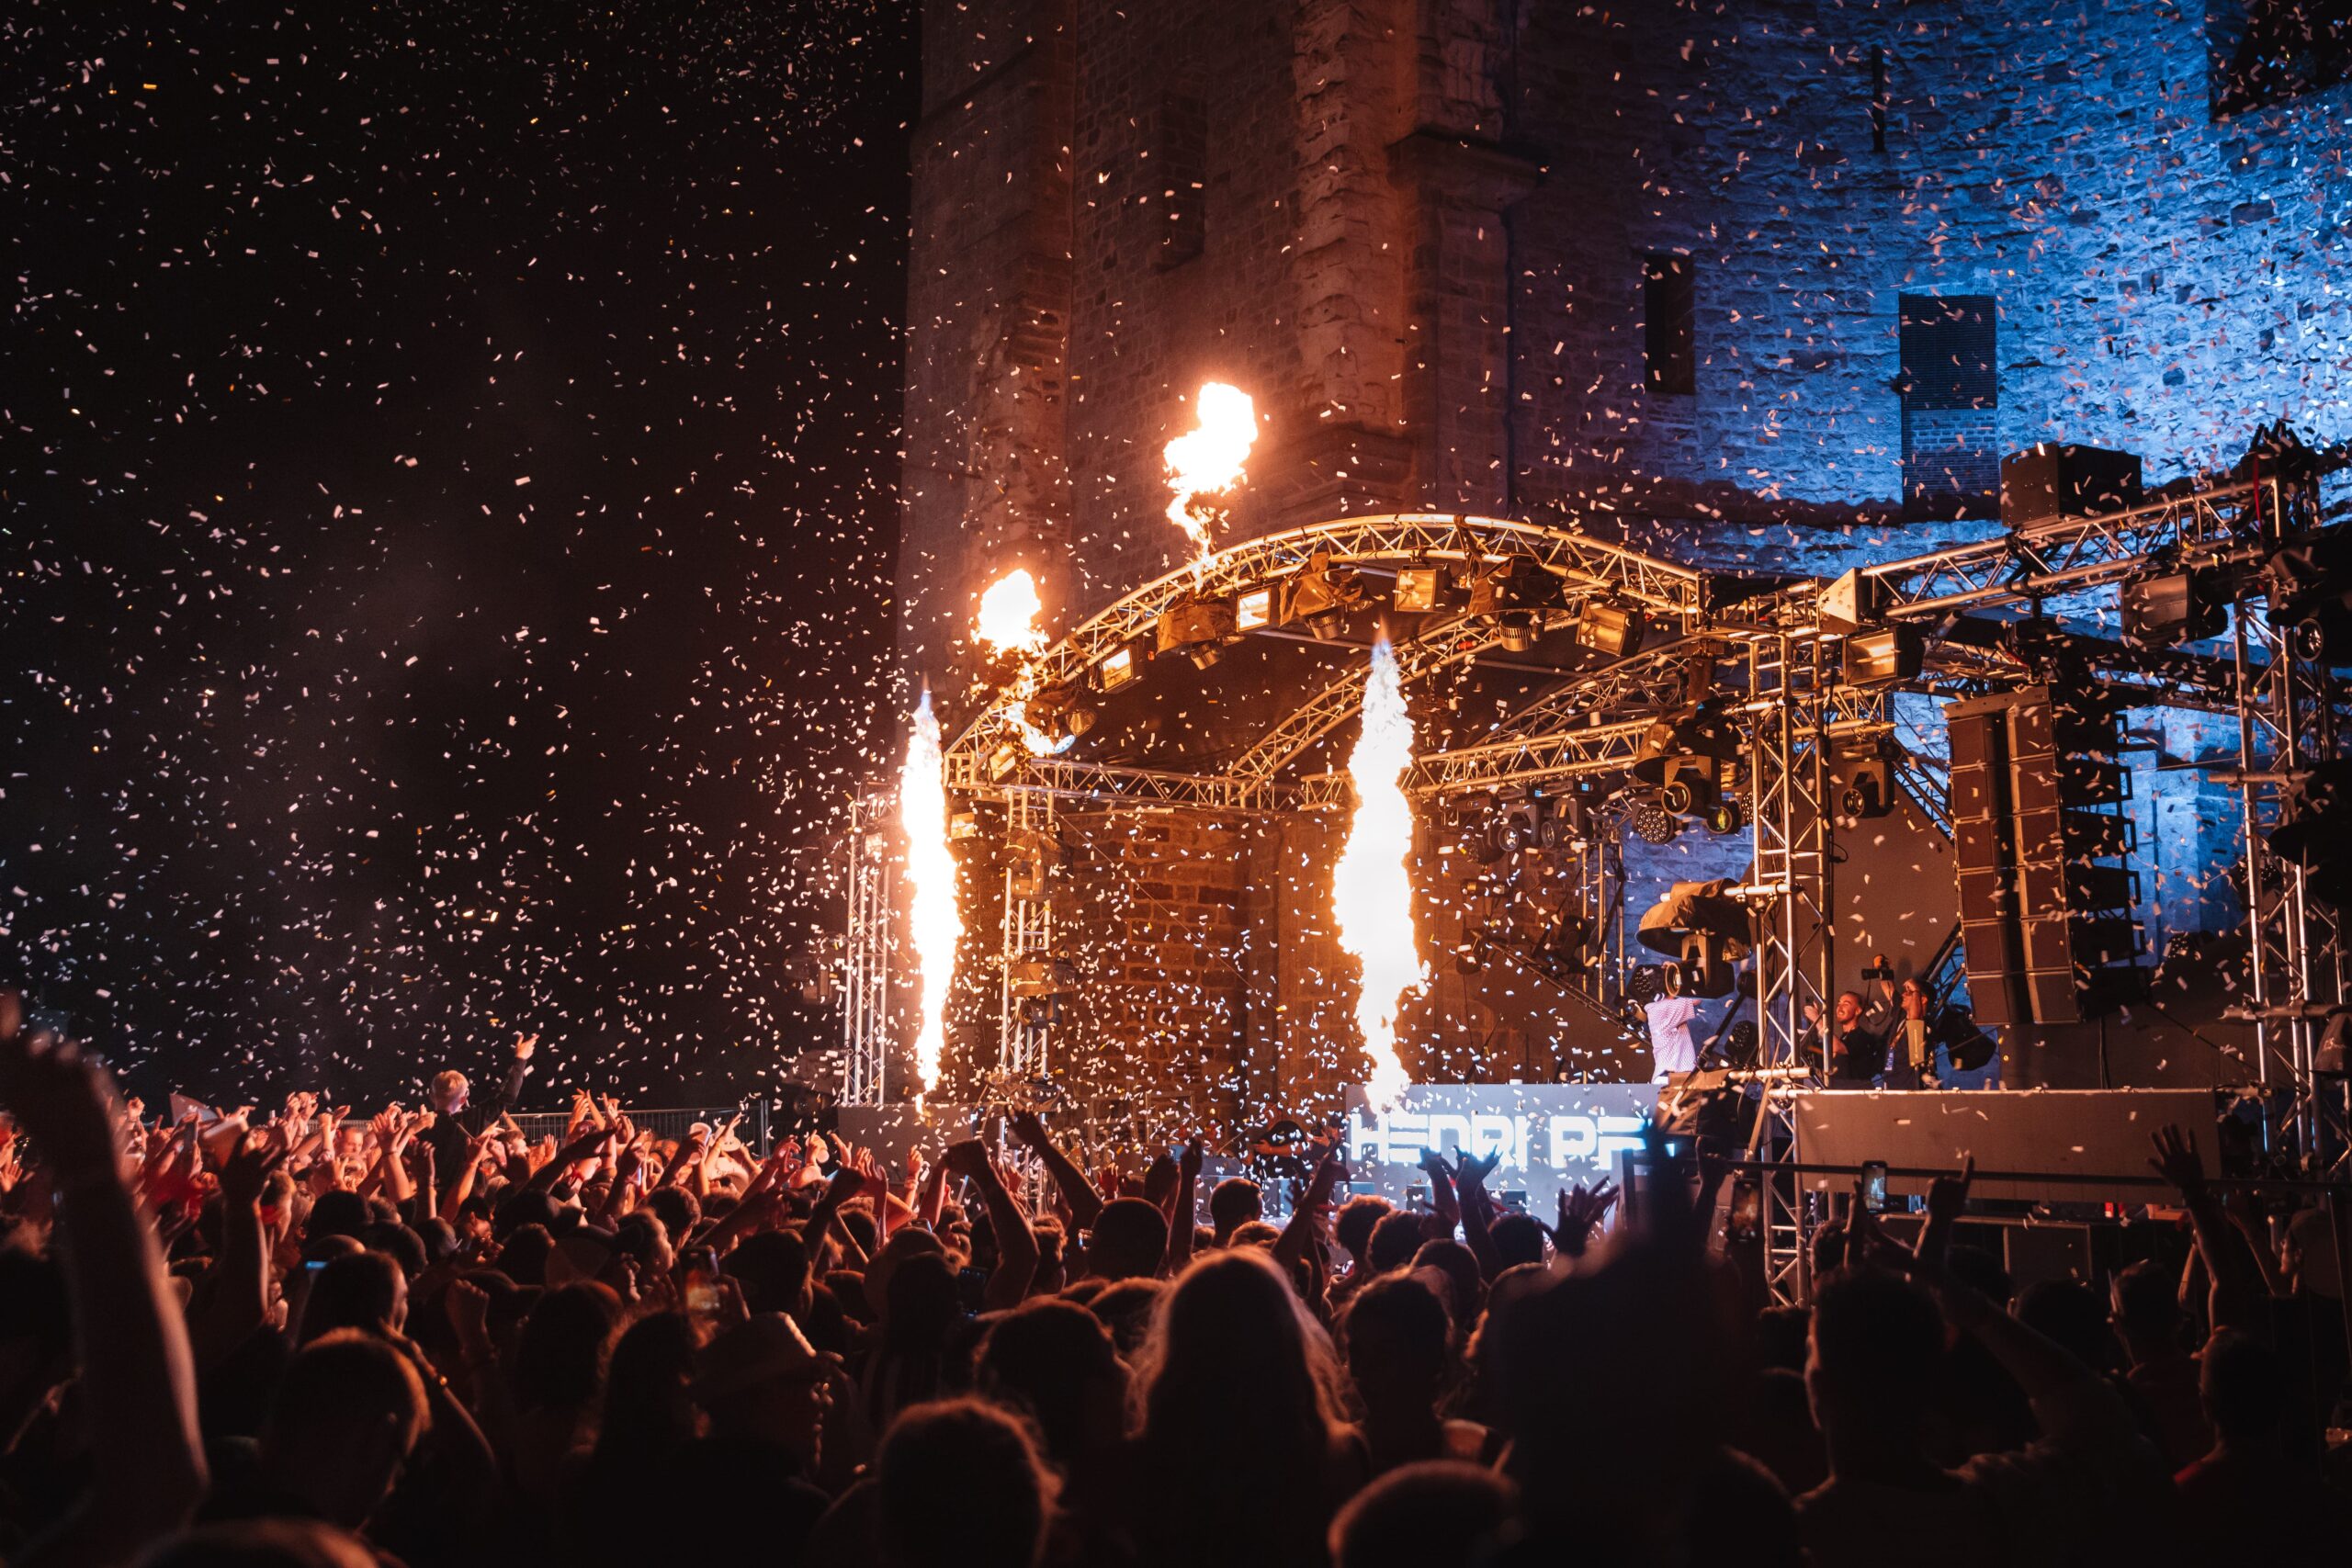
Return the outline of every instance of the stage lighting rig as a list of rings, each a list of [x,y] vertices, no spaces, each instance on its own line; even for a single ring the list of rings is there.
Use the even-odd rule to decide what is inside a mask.
[[[2269,615],[2272,626],[2288,628],[2294,652],[2305,660],[2339,659],[2352,644],[2352,549],[2342,536],[2287,544],[2273,553],[2262,567],[2262,579],[2269,602]]]
[[[2324,761],[2297,776],[2285,789],[2280,823],[2268,832],[2267,842],[2273,854],[2305,867],[2305,888],[2312,896],[2334,907],[2343,907],[2352,893],[2352,758]]]
[[[1317,640],[1329,641],[1345,634],[1350,615],[1369,603],[1369,594],[1359,574],[1351,569],[1331,566],[1329,552],[1317,551],[1310,557],[1308,564],[1283,585],[1280,616],[1283,625],[1303,623]]]
[[[1641,611],[1597,600],[1588,600],[1580,608],[1571,632],[1572,639],[1580,647],[1611,660],[1627,658],[1638,652],[1645,637],[1646,621]]]
[[[2122,640],[2136,649],[2168,647],[2219,636],[2227,625],[2228,586],[2219,572],[2161,559],[2120,585],[2119,595]]]
[[[1832,756],[1832,776],[1837,787],[1838,817],[1848,821],[1882,818],[1892,812],[1896,799],[1895,759],[1882,741],[1872,740],[1860,745],[1839,748]]]
[[[1198,597],[1182,599],[1162,613],[1158,621],[1158,649],[1161,654],[1182,650],[1200,671],[1209,670],[1221,659],[1224,646],[1238,637],[1235,604],[1231,600]]]
[[[1092,677],[1096,687],[1106,695],[1123,690],[1139,678],[1141,671],[1136,653],[1141,644],[1138,640],[1124,643],[1104,657],[1093,669]]]
[[[1393,607],[1399,613],[1433,613],[1462,608],[1465,597],[1452,568],[1442,564],[1423,564],[1398,570],[1393,597]]]
[[[1467,607],[1472,615],[1494,618],[1498,624],[1500,643],[1507,651],[1521,654],[1532,649],[1544,628],[1545,612],[1562,604],[1561,581],[1525,558],[1517,557],[1479,570],[1471,584]]]
[[[1730,995],[1736,984],[1734,966],[1748,956],[1752,920],[1746,906],[1724,894],[1729,883],[1719,881],[1673,883],[1667,896],[1641,917],[1636,938],[1645,947],[1673,959],[1664,975],[1670,994],[1712,998]]]
[[[1681,819],[1655,800],[1647,800],[1636,807],[1633,820],[1634,834],[1645,842],[1657,847],[1670,843],[1680,834]]]
[[[1894,684],[1917,678],[1925,666],[1925,636],[1922,628],[1906,623],[1848,636],[1843,649],[1843,677],[1848,685],[1866,688]]]
[[[1024,709],[1027,721],[1052,741],[1058,743],[1067,737],[1080,737],[1091,731],[1097,721],[1096,710],[1086,700],[1082,686],[1075,681],[1040,689],[1027,699]]]

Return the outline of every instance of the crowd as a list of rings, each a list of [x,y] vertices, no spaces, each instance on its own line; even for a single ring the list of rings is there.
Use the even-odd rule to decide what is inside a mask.
[[[0,994],[0,1555],[17,1564],[643,1563],[681,1556],[753,1565],[1308,1565],[2055,1563],[2341,1561],[2346,1512],[2325,1423],[2344,1379],[2341,1285],[2330,1231],[2235,1211],[2210,1187],[2193,1136],[2164,1132],[2154,1155],[2194,1236],[2185,1269],[2137,1262],[2106,1286],[2045,1281],[2016,1293],[1992,1257],[1952,1241],[1969,1202],[1967,1170],[1938,1181],[1908,1245],[1857,1203],[1816,1233],[1810,1308],[1768,1307],[1754,1247],[1720,1245],[1717,1168],[1688,1168],[1657,1140],[1635,1201],[1575,1188],[1548,1224],[1494,1201],[1488,1161],[1431,1159],[1428,1213],[1343,1193],[1344,1169],[1327,1156],[1278,1227],[1247,1179],[1201,1191],[1197,1141],[1129,1175],[1092,1173],[1035,1116],[1013,1122],[1041,1175],[1024,1184],[968,1140],[889,1171],[867,1151],[813,1136],[757,1155],[715,1126],[672,1144],[639,1131],[618,1105],[575,1100],[569,1135],[530,1143],[503,1116],[533,1053],[518,1039],[500,1090],[478,1107],[455,1074],[434,1080],[431,1110],[356,1118],[301,1095],[277,1110],[146,1118],[88,1053],[23,1028],[16,998]]]

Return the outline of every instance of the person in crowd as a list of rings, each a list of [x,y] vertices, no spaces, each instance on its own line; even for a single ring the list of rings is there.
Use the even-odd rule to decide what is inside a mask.
[[[2160,1131],[2152,1164],[2178,1197],[2188,1230],[2140,1232],[2159,1255],[2098,1283],[2012,1281],[1995,1260],[1950,1244],[1969,1201],[1970,1166],[1935,1183],[1915,1243],[1897,1242],[1860,1204],[1814,1235],[1819,1271],[1805,1305],[1761,1307],[1716,1216],[1720,1168],[1694,1168],[1652,1129],[1639,1213],[1612,1218],[1612,1187],[1566,1189],[1551,1228],[1491,1201],[1488,1156],[1430,1160],[1427,1213],[1350,1199],[1337,1147],[1319,1150],[1279,1228],[1249,1184],[1219,1183],[1195,1238],[1201,1140],[1126,1152],[1144,1182],[1082,1171],[1034,1114],[1015,1133],[1044,1179],[1017,1181],[968,1138],[896,1162],[833,1135],[735,1153],[723,1125],[664,1147],[616,1102],[580,1096],[562,1135],[516,1144],[479,1121],[450,1182],[426,1122],[397,1107],[362,1117],[305,1092],[276,1110],[148,1121],[86,1051],[25,1028],[17,998],[0,992],[0,1555],[14,1565],[452,1564],[543,1560],[629,1568],[684,1550],[727,1562],[1106,1568],[1214,1562],[1295,1568],[1537,1562],[2074,1564],[2333,1561],[2346,1512],[2324,1450],[2324,1416],[2343,1396],[2340,1281],[2324,1211],[2264,1219],[2205,1173],[2189,1134]]]
[[[519,1097],[537,1045],[537,1035],[518,1033],[511,1048],[509,1063],[491,1096],[478,1106],[470,1102],[470,1082],[464,1073],[448,1068],[435,1074],[427,1088],[432,1121],[418,1134],[429,1147],[436,1181],[443,1195],[457,1186],[481,1152],[476,1140],[511,1110]]]

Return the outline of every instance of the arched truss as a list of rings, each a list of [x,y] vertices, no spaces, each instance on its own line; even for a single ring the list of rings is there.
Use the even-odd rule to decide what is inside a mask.
[[[1566,528],[1462,514],[1401,513],[1351,517],[1304,526],[1238,544],[1148,583],[1092,616],[1032,661],[1035,686],[1046,689],[1084,680],[1120,649],[1150,645],[1162,613],[1191,598],[1227,597],[1288,577],[1320,554],[1332,565],[1388,570],[1425,564],[1498,563],[1522,558],[1559,578],[1568,596],[1603,595],[1671,628],[1688,628],[1704,620],[1709,594],[1708,574]],[[1010,767],[991,767],[1006,747],[1020,744],[1012,695],[1001,693],[946,750],[947,787],[969,795],[992,795],[1022,786],[1182,801],[1182,775],[1045,758],[1007,758]],[[1324,684],[1214,780],[1204,779],[1194,804],[1216,808],[1276,808],[1298,802],[1278,777],[1299,755],[1353,715],[1361,678],[1341,677]],[[1499,633],[1490,624],[1462,615],[1435,615],[1396,649],[1408,682],[1492,649]]]

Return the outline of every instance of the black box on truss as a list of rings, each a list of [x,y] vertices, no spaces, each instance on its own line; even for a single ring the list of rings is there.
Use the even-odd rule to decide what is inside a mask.
[[[2001,459],[2000,519],[2011,530],[2027,530],[2070,516],[2094,516],[2128,510],[2143,503],[2142,462],[2137,455],[2084,446],[2041,443]]]

